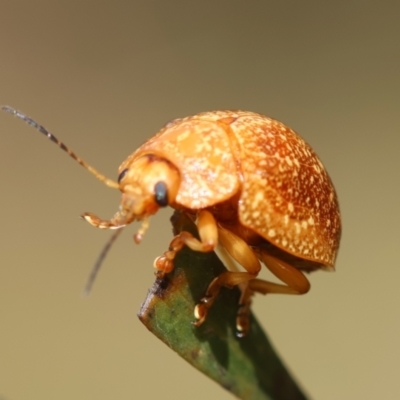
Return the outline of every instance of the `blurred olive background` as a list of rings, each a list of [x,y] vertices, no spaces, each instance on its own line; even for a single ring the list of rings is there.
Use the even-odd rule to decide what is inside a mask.
[[[338,190],[345,228],[336,273],[317,272],[311,276],[312,291],[304,297],[255,298],[254,310],[287,365],[313,399],[400,399],[399,368],[399,283],[400,122],[399,101],[400,79],[400,4],[394,1],[202,1],[17,1],[0,2],[0,103],[18,108],[50,129],[88,162],[112,178],[116,178],[118,165],[139,145],[171,119],[213,109],[246,109],[273,116],[295,129],[312,145],[324,162]],[[128,228],[110,252],[89,299],[80,296],[91,266],[111,233],[94,229],[77,217],[86,210],[109,219],[118,209],[120,193],[104,186],[33,129],[5,113],[0,115],[0,213],[1,223],[0,260],[0,394],[1,400],[48,399],[229,399],[233,396],[193,369],[147,331],[135,316],[153,280],[152,261],[167,248],[171,235],[168,209],[155,216],[141,246],[133,245],[132,236],[138,225]]]

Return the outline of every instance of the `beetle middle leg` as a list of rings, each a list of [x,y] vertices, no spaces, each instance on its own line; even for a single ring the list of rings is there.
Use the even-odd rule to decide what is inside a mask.
[[[205,295],[196,306],[194,312],[196,320],[194,323],[195,326],[200,326],[206,319],[208,312],[218,295],[222,287],[234,288],[234,286],[241,285],[242,295],[240,299],[237,323],[238,330],[245,330],[248,324],[246,318],[248,314],[247,310],[250,305],[249,301],[251,296],[247,291],[246,282],[251,280],[257,276],[261,268],[260,262],[251,247],[242,239],[229,230],[218,225],[218,231],[219,241],[229,255],[241,265],[247,272],[229,271],[223,272],[210,283]]]
[[[209,252],[214,250],[218,243],[218,230],[216,221],[212,213],[206,210],[203,210],[199,212],[196,222],[200,239],[195,238],[191,233],[184,231],[180,233],[172,239],[168,250],[154,261],[154,266],[157,271],[156,272],[157,277],[162,278],[166,273],[170,273],[174,267],[174,260],[177,254],[185,245],[194,251],[205,252]]]

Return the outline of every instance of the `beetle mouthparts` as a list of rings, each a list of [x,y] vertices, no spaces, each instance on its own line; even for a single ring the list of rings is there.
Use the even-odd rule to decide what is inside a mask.
[[[143,238],[145,233],[147,230],[149,226],[149,220],[146,218],[145,217],[142,221],[142,225],[134,236],[134,242],[139,245]]]

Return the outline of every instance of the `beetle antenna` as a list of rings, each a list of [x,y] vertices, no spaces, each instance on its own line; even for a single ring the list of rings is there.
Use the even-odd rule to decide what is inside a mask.
[[[87,297],[89,295],[93,286],[93,284],[96,278],[101,266],[111,247],[115,241],[122,231],[124,229],[120,229],[116,230],[107,242],[103,248],[94,265],[93,266],[88,278],[87,282],[85,286],[83,294]]]
[[[1,109],[6,112],[11,114],[21,119],[28,124],[36,129],[57,145],[82,166],[95,176],[98,179],[104,183],[108,186],[114,188],[119,188],[118,183],[106,177],[78,156],[72,151],[62,142],[58,139],[44,127],[29,117],[19,111],[12,108],[8,106],[2,106]]]

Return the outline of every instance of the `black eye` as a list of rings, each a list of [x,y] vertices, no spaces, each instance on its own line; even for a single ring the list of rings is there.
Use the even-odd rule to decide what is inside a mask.
[[[120,183],[120,182],[124,177],[128,171],[128,169],[125,169],[119,174],[118,179],[118,183]]]
[[[159,206],[164,207],[168,205],[168,190],[166,185],[164,182],[160,181],[155,185],[154,190],[155,201]]]

